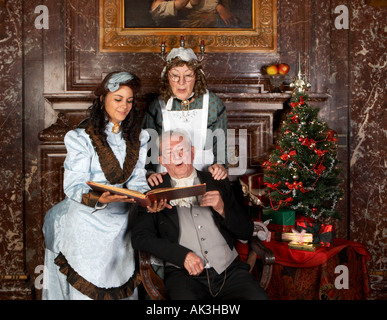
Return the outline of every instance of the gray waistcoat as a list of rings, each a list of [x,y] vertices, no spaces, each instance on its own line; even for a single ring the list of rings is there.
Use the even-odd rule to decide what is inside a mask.
[[[235,249],[231,250],[216,225],[213,219],[211,210],[207,207],[202,207],[195,205],[190,208],[184,207],[177,208],[179,219],[180,229],[179,244],[191,250],[203,260],[203,264],[207,267],[213,267],[219,275],[231,264],[231,263],[238,255]]]

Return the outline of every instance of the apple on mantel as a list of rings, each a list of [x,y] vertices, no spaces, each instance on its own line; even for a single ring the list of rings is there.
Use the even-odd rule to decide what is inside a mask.
[[[278,72],[279,74],[283,74],[283,75],[288,73],[290,69],[289,65],[285,63],[282,63],[278,65]]]
[[[278,64],[272,64],[266,67],[266,73],[271,76],[274,75],[281,74],[279,75],[284,75],[288,73],[290,69],[289,65],[285,63],[280,63]]]

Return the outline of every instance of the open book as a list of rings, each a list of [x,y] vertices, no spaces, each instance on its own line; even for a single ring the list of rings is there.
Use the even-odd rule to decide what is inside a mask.
[[[145,194],[138,191],[125,188],[114,187],[94,182],[88,181],[86,182],[94,191],[104,192],[108,191],[114,194],[123,195],[136,199],[136,203],[144,207],[151,205],[152,202],[156,200],[163,199],[171,200],[195,196],[202,195],[206,192],[206,183],[187,187],[167,188],[160,188],[148,191]]]

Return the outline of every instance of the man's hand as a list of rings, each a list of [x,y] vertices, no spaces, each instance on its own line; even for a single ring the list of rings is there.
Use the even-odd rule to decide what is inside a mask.
[[[195,276],[199,275],[202,271],[203,271],[204,267],[202,260],[197,255],[192,252],[189,252],[186,256],[184,263],[185,270],[186,269],[189,273],[190,275]]]
[[[163,210],[165,208],[171,209],[173,207],[169,204],[167,199],[160,199],[159,201],[155,201],[149,206],[147,206],[147,210],[152,213],[158,212]]]
[[[219,164],[214,164],[209,167],[208,170],[212,175],[212,177],[216,180],[222,180],[226,178],[228,174],[227,171],[227,169],[223,166]]]
[[[98,202],[103,203],[101,204],[106,204],[114,202],[122,202],[135,203],[135,200],[132,198],[128,198],[127,196],[123,195],[112,194],[108,191],[107,191],[103,193],[102,194],[98,200]]]
[[[202,197],[200,202],[200,206],[210,206],[224,218],[225,218],[224,203],[220,195],[219,191],[213,190],[215,191],[209,191],[205,193]]]
[[[151,187],[156,186],[163,182],[163,180],[162,176],[166,174],[166,172],[161,174],[159,173],[152,173],[147,179],[147,181]]]

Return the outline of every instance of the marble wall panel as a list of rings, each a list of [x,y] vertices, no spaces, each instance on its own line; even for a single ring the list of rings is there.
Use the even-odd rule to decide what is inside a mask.
[[[0,299],[9,294],[15,296],[16,288],[19,288],[20,296],[24,296],[26,287],[24,282],[18,283],[25,278],[24,248],[24,199],[23,154],[24,150],[23,139],[23,65],[22,10],[21,2],[7,1],[0,6],[0,70],[1,74],[0,81],[0,134],[0,178],[1,184],[0,191],[0,278],[10,278],[15,280],[10,282],[6,281],[0,281]]]
[[[350,204],[351,220],[350,224],[351,238],[365,244],[369,250],[372,257],[370,264],[370,270],[374,289],[387,291],[386,281],[387,259],[387,156],[387,128],[386,95],[387,60],[386,45],[386,25],[387,7],[377,7],[371,6],[361,1],[351,1],[350,46],[351,121],[350,128],[351,135],[350,146],[350,172],[351,185]]]
[[[38,134],[45,125],[45,101],[43,93],[45,85],[44,80],[44,68],[49,65],[44,65],[43,45],[44,35],[47,29],[40,29],[36,27],[35,23],[42,11],[34,12],[38,6],[42,5],[42,1],[37,0],[23,1],[23,43],[24,47],[23,54],[23,91],[24,99],[23,108],[24,112],[23,123],[23,129],[24,153],[23,158],[24,164],[24,179],[25,183],[24,187],[25,235],[25,250],[26,270],[30,278],[30,284],[32,288],[32,292],[31,297],[37,298],[36,292],[40,292],[35,286],[35,282],[41,286],[41,281],[36,279],[42,272],[44,248],[41,227],[44,218],[38,211],[41,197],[39,151],[40,143],[38,139]],[[48,29],[56,28],[56,24],[48,3]]]
[[[312,45],[315,56],[315,62],[319,61],[315,68],[314,76],[319,78],[319,86],[329,94],[330,98],[327,105],[320,112],[320,116],[326,120],[337,133],[339,141],[338,157],[341,162],[341,167],[342,171],[341,176],[344,180],[343,186],[345,194],[343,200],[339,202],[338,209],[342,212],[348,212],[349,177],[348,152],[348,140],[349,133],[348,129],[349,113],[349,71],[348,60],[349,62],[348,50],[342,50],[349,47],[349,29],[337,29],[335,26],[335,20],[338,15],[334,13],[335,8],[340,5],[348,5],[348,1],[335,0],[331,2],[329,7],[322,1],[313,2],[314,5],[313,12],[317,12],[323,9],[324,15],[314,15],[316,18],[315,24],[318,30],[313,38],[315,43]],[[349,233],[348,227],[349,219],[349,215],[343,215],[341,221],[334,222],[336,229],[337,236],[343,238],[348,237]],[[324,43],[324,49],[321,47]]]

